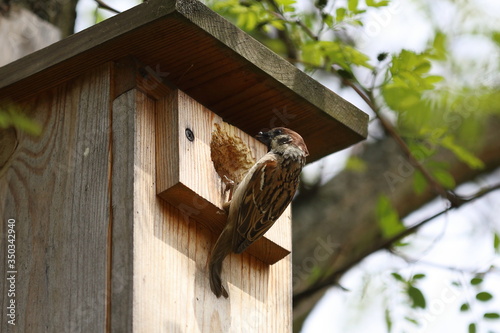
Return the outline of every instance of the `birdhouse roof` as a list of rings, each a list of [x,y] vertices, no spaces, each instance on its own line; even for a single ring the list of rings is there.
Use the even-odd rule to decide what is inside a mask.
[[[120,59],[126,56],[132,56],[159,76],[182,90],[230,123],[253,135],[263,129],[279,126],[288,127],[303,135],[310,152],[309,162],[349,146],[365,138],[367,134],[368,116],[357,108],[273,52],[256,40],[198,1],[192,0],[150,0],[67,38],[0,68],[0,99],[19,100],[35,95],[83,73],[89,69],[103,63]]]

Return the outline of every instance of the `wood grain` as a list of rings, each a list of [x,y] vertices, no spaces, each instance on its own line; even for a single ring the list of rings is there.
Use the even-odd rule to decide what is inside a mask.
[[[228,256],[223,268],[223,277],[229,284],[230,299],[217,299],[210,290],[208,281],[206,264],[208,254],[216,239],[214,234],[156,195],[155,172],[156,151],[155,110],[154,101],[139,91],[133,89],[125,99],[135,98],[136,103],[136,132],[134,150],[134,171],[133,220],[134,260],[133,291],[129,290],[133,295],[133,329],[139,332],[291,332],[291,261],[290,256],[272,266],[267,265],[247,254]],[[123,316],[123,314],[113,312],[111,316]]]
[[[7,169],[9,165],[8,163],[12,156],[18,144],[16,128],[0,128],[0,178]]]
[[[16,326],[6,325],[5,310],[1,315],[2,332],[100,332],[105,331],[107,273],[107,240],[110,202],[109,173],[109,118],[110,64],[91,69],[86,74],[34,98],[24,101],[22,105],[27,115],[43,125],[43,133],[38,137],[31,137],[20,131],[17,136],[18,144],[8,163],[7,168],[0,178],[1,217],[3,229],[8,218],[16,219],[16,256],[17,272],[16,289],[17,319]],[[3,310],[7,307],[6,280],[2,278],[0,282],[0,296]],[[6,258],[6,247],[2,237],[0,256]],[[0,268],[1,277],[5,277],[6,267],[2,264]]]
[[[17,100],[33,95],[83,73],[89,68],[131,55],[164,80],[170,82],[227,121],[249,134],[255,133],[265,128],[284,126],[294,129],[304,137],[311,154],[307,162],[311,162],[355,143],[366,137],[368,116],[355,107],[296,68],[196,0],[152,0],[146,2],[90,28],[12,63],[0,69],[0,100],[7,98]]]

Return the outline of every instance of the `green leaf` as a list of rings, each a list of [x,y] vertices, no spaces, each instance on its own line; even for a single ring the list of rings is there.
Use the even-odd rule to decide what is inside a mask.
[[[413,188],[415,193],[417,194],[421,194],[426,189],[427,185],[427,181],[421,172],[417,170],[416,169],[413,175]]]
[[[351,67],[353,65],[366,67],[371,69],[372,67],[369,63],[370,58],[366,55],[354,48],[339,41],[312,41],[302,46],[302,60],[307,64],[311,64],[317,67],[323,67],[329,70],[332,65],[336,64],[348,72],[352,72]]]
[[[336,15],[335,20],[336,18],[337,23],[341,22],[345,19],[346,15],[346,9],[341,7],[336,9]]]
[[[253,30],[256,26],[258,22],[257,21],[257,17],[256,13],[252,12],[250,12],[247,14],[246,23],[246,29],[249,30]]]
[[[475,333],[477,332],[476,325],[475,323],[470,323],[468,327],[468,332],[471,333]]]
[[[214,3],[213,8],[214,10],[218,11],[222,11],[229,8],[230,6],[238,4],[237,3],[237,2],[233,0],[228,0],[230,1],[219,1]]]
[[[276,15],[272,14],[266,7],[256,1],[251,1],[227,0],[225,1],[219,1],[213,4],[213,9],[226,16],[228,16],[235,21],[238,26],[243,29],[249,31],[255,30],[260,24],[264,32],[272,26],[274,26],[278,29],[284,29],[284,24],[282,20],[277,19]],[[293,0],[277,0],[278,5],[282,11],[287,12],[294,11]]]
[[[408,289],[408,294],[412,302],[412,307],[415,308],[419,307],[423,309],[427,308],[426,307],[426,302],[425,298],[423,294],[419,288],[413,286],[409,286]]]
[[[415,319],[407,316],[403,317],[406,318],[404,319],[412,323],[417,326],[419,326],[419,322]]]
[[[493,247],[494,247],[496,253],[500,253],[500,235],[498,233],[494,233]]]
[[[499,45],[500,45],[500,32],[494,32],[492,35],[492,40]]]
[[[399,100],[399,105],[398,109],[402,110],[406,110],[411,108],[418,104],[421,100],[421,96],[415,93],[409,93]]]
[[[285,29],[285,25],[283,21],[281,20],[273,20],[268,23],[277,29],[283,31]]]
[[[417,53],[407,50],[403,50],[397,55],[393,55],[391,66],[389,69],[391,80],[382,86],[382,94],[387,104],[392,110],[400,112],[408,111],[412,113],[412,119],[408,119],[409,124],[414,123],[413,128],[419,128],[424,124],[423,120],[428,120],[432,114],[429,99],[422,94],[426,91],[435,89],[435,84],[443,79],[443,76],[429,75],[432,65],[430,61],[431,57],[428,53]],[[418,115],[420,121],[415,121]]]
[[[393,272],[390,274],[397,280],[401,282],[406,283],[406,281],[399,273]]]
[[[390,238],[402,232],[405,228],[401,222],[399,218],[398,214],[393,207],[388,197],[384,195],[381,195],[378,200],[376,210],[377,215],[379,224],[382,234],[386,238]]]
[[[103,10],[99,8],[100,9],[95,12],[95,16],[94,20],[96,24],[101,22],[107,19],[109,17],[104,14],[103,15]]]
[[[429,85],[429,89],[431,89],[435,84],[436,83],[440,82],[444,80],[444,78],[443,76],[431,75],[424,78],[425,83]]]
[[[445,60],[447,55],[447,52],[446,47],[447,41],[446,34],[440,32],[435,35],[431,50],[428,51],[428,53],[433,59],[440,60]]]
[[[483,281],[483,279],[481,278],[475,277],[471,279],[470,284],[473,285],[478,285],[482,283]]]
[[[247,17],[246,13],[240,13],[237,18],[237,22],[236,24],[240,27],[244,27],[246,23],[246,19]]]
[[[388,0],[382,0],[377,2],[374,0],[366,0],[366,5],[370,7],[381,7],[386,6],[390,3],[389,2]]]
[[[350,156],[346,162],[345,169],[348,170],[358,172],[362,172],[366,171],[367,167],[366,162],[358,157],[354,156]]]
[[[350,24],[354,25],[363,26],[363,22],[360,20],[354,20],[350,22],[352,23]],[[356,13],[360,13],[362,11],[357,10],[359,11],[356,11]]]
[[[426,275],[422,273],[417,274],[413,275],[412,279],[413,281],[416,280],[422,279],[426,277]]]
[[[294,12],[294,4],[297,2],[294,0],[276,0],[276,3],[282,8],[283,12],[287,13],[290,12]]]
[[[323,21],[328,27],[332,28],[334,20],[332,15],[324,13],[323,16]]]
[[[420,74],[424,74],[429,72],[431,68],[431,63],[427,61],[424,61],[419,64],[413,69],[413,73]]]
[[[491,319],[500,319],[500,315],[499,313],[491,312],[490,313],[486,313],[484,314],[484,318]]]
[[[382,91],[385,101],[390,108],[396,111],[404,111],[406,110],[420,101],[421,95],[417,92],[412,89],[403,86],[398,84],[389,84],[384,87]]]
[[[461,305],[460,310],[461,312],[465,312],[470,310],[470,306],[469,303],[465,303]]]
[[[429,166],[434,165],[445,169],[448,165],[444,163],[437,163],[429,159],[436,151],[436,146],[431,142],[426,142],[430,140],[429,139],[426,134],[424,129],[420,128],[418,133],[416,134],[418,138],[422,137],[424,139],[418,140],[413,140],[408,142],[409,147],[412,154],[418,161],[425,162]]]
[[[356,11],[356,10],[358,6],[358,0],[348,0],[348,9],[351,11]]]
[[[385,322],[387,327],[387,331],[390,333],[392,329],[392,320],[390,314],[390,310],[386,306],[384,315],[385,319]]]
[[[474,169],[480,169],[484,168],[484,163],[479,159],[469,152],[464,148],[458,145],[454,142],[454,138],[450,135],[443,138],[440,143],[442,146],[448,149],[455,154],[458,159],[465,163],[470,167]]]
[[[480,292],[476,295],[476,299],[480,301],[485,302],[491,300],[493,297],[493,295],[487,292]]]
[[[448,171],[441,169],[433,169],[435,170],[431,170],[432,175],[435,177],[438,182],[446,188],[451,189],[455,187],[456,185],[455,181],[453,177]]]

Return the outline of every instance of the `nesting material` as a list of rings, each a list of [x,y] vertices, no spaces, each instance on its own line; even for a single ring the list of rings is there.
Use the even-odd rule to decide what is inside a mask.
[[[241,138],[238,134],[240,130],[226,123],[216,123],[214,131],[212,132],[211,147],[211,157],[216,171],[226,185],[235,185],[240,183],[246,173],[256,162],[249,147]]]

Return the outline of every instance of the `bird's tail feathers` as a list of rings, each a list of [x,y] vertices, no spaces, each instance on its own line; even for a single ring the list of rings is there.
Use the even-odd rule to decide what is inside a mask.
[[[221,295],[228,299],[228,293],[222,284],[221,275],[222,268],[222,264],[224,259],[231,251],[231,236],[229,232],[225,229],[224,229],[216,243],[212,251],[209,263],[209,275],[210,285],[212,292],[219,298]]]

